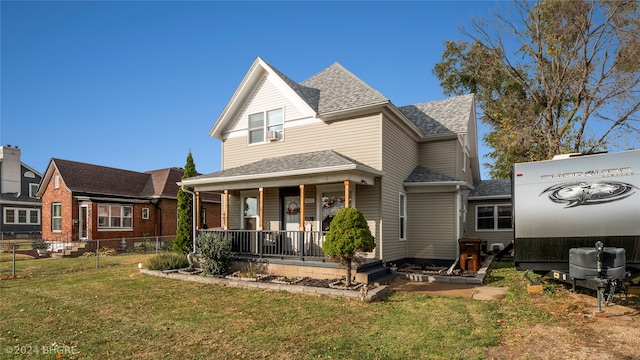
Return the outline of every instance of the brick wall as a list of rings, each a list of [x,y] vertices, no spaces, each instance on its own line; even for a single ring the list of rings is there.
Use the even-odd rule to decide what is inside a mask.
[[[42,197],[42,212],[41,216],[42,224],[42,238],[46,240],[59,241],[70,241],[73,237],[73,225],[74,213],[77,217],[77,205],[74,210],[74,203],[71,192],[65,186],[62,178],[60,177],[59,185],[58,189],[54,187],[54,177],[59,174],[55,172],[46,185],[46,190]],[[61,203],[62,207],[62,231],[53,232],[51,229],[51,212],[53,203]]]

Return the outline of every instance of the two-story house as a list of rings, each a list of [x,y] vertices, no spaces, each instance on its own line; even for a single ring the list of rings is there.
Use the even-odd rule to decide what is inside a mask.
[[[21,150],[16,146],[6,145],[8,146],[0,146],[0,210],[2,214],[0,229],[4,239],[14,239],[18,238],[33,239],[40,237],[41,229],[41,216],[42,202],[36,195],[42,174],[21,161]]]
[[[210,131],[210,136],[222,140],[222,171],[185,179],[180,183],[193,187],[197,193],[222,193],[223,233],[233,238],[237,253],[263,257],[266,262],[288,260],[318,260],[323,261],[322,242],[333,216],[343,207],[356,207],[363,213],[376,240],[377,248],[367,257],[386,262],[421,261],[452,263],[458,256],[458,239],[465,234],[468,195],[480,179],[477,146],[475,101],[472,94],[442,100],[399,107],[339,64],[334,64],[298,84],[259,57],[254,62]]]
[[[149,171],[144,173],[54,158],[50,160],[37,195],[42,197],[42,238],[51,241],[76,241],[104,239],[130,238],[152,236],[175,236],[178,221],[177,208],[178,184],[185,170],[178,168],[172,168]],[[215,194],[209,194],[200,201],[202,219],[198,222],[211,227],[220,227],[220,196]]]

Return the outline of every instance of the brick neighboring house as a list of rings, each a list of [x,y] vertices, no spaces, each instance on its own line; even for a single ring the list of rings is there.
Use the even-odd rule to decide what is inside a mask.
[[[41,229],[41,214],[42,204],[40,199],[35,196],[43,175],[21,161],[21,150],[16,146],[6,145],[8,146],[0,146],[0,207],[2,215],[0,219],[0,229],[4,239],[35,239],[40,237]]]
[[[177,200],[178,184],[183,174],[182,168],[172,168],[149,171],[143,173],[60,159],[52,158],[47,168],[37,195],[42,198],[42,239],[53,241],[69,241],[124,238],[151,236],[175,236],[177,225]],[[214,193],[201,197],[200,203],[205,224],[210,227],[220,227],[220,197]]]

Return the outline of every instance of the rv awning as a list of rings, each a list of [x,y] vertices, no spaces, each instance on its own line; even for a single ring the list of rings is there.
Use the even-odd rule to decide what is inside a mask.
[[[177,185],[193,187],[195,191],[204,191],[219,192],[225,190],[233,190],[263,187],[286,187],[304,184],[308,185],[341,182],[345,180],[349,180],[359,184],[373,185],[376,177],[382,176],[383,172],[370,167],[331,150],[322,151],[268,158],[248,164],[204,175],[184,179]]]

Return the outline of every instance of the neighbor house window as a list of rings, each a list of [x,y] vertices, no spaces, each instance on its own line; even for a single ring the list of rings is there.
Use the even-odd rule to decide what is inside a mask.
[[[476,230],[487,230],[491,231],[498,230],[512,230],[512,205],[482,205],[476,207]]]
[[[29,197],[34,197],[38,190],[38,184],[34,183],[30,183],[29,186]]]
[[[406,194],[401,192],[399,196],[399,239],[402,240],[406,240]]]
[[[283,127],[283,108],[277,109],[249,115],[249,144],[261,143],[267,141],[282,139]]]
[[[54,189],[58,189],[59,187],[59,178],[60,178],[58,174],[54,175]]]
[[[51,213],[51,230],[54,231],[62,231],[62,207],[61,203],[54,203],[50,206],[52,206]]]
[[[142,219],[149,219],[149,208],[145,208],[147,207],[143,208],[142,209]]]
[[[36,225],[40,224],[40,209],[31,209],[9,208],[4,208],[4,223],[7,224],[30,225]]]
[[[98,205],[98,228],[107,229],[132,229],[132,206],[126,205]]]

